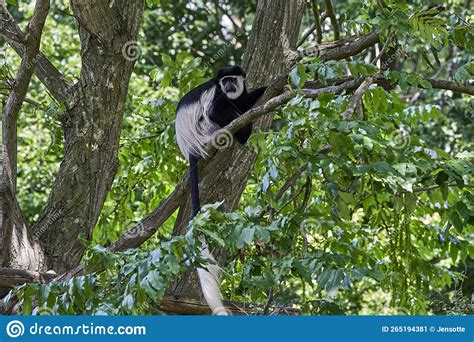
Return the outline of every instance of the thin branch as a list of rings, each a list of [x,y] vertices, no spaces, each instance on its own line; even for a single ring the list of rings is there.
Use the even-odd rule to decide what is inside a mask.
[[[310,173],[307,177],[307,180],[305,186],[305,195],[303,199],[303,201],[300,207],[300,211],[304,211],[306,208],[309,202],[310,197],[312,189],[312,177]],[[307,242],[306,240],[306,244],[307,246]],[[307,249],[306,247],[305,250]]]
[[[333,5],[331,0],[325,0],[326,11],[331,21],[331,23],[333,27],[335,40],[339,40],[340,38],[340,29],[339,24],[337,20]]]
[[[473,26],[470,24],[460,16],[458,14],[454,13],[454,15],[464,23],[466,27],[470,28],[470,30]]]
[[[310,35],[316,30],[317,25],[315,22],[308,30],[303,33],[302,37],[299,41],[296,46],[297,48],[301,47]]]
[[[320,44],[322,40],[322,35],[321,18],[320,13],[318,7],[317,0],[311,0],[311,5],[315,22],[316,28],[315,26],[316,32],[316,42]]]
[[[276,195],[275,198],[276,202],[280,200],[285,193],[289,188],[294,186],[296,182],[302,175],[307,169],[309,165],[308,161],[300,167],[285,183],[279,190]],[[273,217],[275,213],[275,209],[270,206],[270,204],[266,205],[266,209],[270,211],[270,217]],[[262,213],[263,217],[264,213]]]
[[[467,85],[463,85],[455,82],[443,80],[431,79],[424,79],[430,83],[433,89],[444,90],[450,90],[454,92],[467,94],[474,96],[474,86]],[[375,83],[376,83],[385,88],[390,86],[392,84],[390,80],[380,75],[376,77]],[[427,89],[422,86],[420,84],[420,88]]]
[[[228,11],[225,7],[220,5],[218,0],[215,0],[214,3],[217,9],[221,10],[228,19],[230,20],[236,31],[241,31],[242,27],[242,25],[237,23],[233,17]]]
[[[27,98],[25,98],[24,101],[25,102],[35,107],[41,107],[42,105],[42,104],[31,99]],[[0,92],[0,95],[8,97],[10,94],[7,92]]]
[[[348,105],[348,106],[342,115],[343,119],[347,120],[351,118],[356,108],[361,102],[363,94],[367,91],[368,87],[372,84],[376,77],[372,76],[373,77],[367,77],[357,89],[351,99]]]
[[[276,201],[280,200],[284,193],[292,186],[296,183],[296,182],[308,168],[309,164],[310,163],[305,163],[293,174],[291,178],[289,178],[278,192],[275,197]]]
[[[456,92],[468,94],[474,96],[474,86],[464,85],[457,83],[449,81],[432,79],[427,79],[427,80],[432,86],[432,87],[436,89],[449,90]]]
[[[392,36],[392,32],[390,32],[387,38],[387,39],[384,44],[382,49],[379,53],[371,62],[371,64],[376,65],[377,65],[377,63],[381,58],[385,52],[385,51],[387,47],[390,42]]]
[[[357,106],[362,105],[362,98],[363,94],[367,91],[368,87],[375,81],[376,76],[367,77],[364,81],[354,93],[346,110],[341,116],[346,120],[350,119],[353,115],[356,108],[359,108],[358,118],[361,119],[363,118],[362,108]],[[386,48],[390,42],[391,34],[390,33],[382,49],[374,59],[371,63],[375,65],[380,59],[384,53]]]
[[[311,27],[307,30],[305,31],[300,40],[297,44],[296,46],[297,48],[301,47],[310,35],[316,30],[317,26],[317,24],[315,23],[311,25]],[[327,18],[327,14],[325,13],[323,13],[320,18],[320,23],[321,23]],[[319,43],[321,43],[320,41]]]
[[[423,187],[418,188],[414,188],[412,191],[413,193],[417,193],[422,192],[434,190],[440,188],[444,186],[444,184],[442,185],[434,185]],[[449,187],[459,187],[457,183],[451,183],[446,185]],[[474,185],[463,185],[463,187],[468,188],[473,188],[474,186]],[[410,193],[410,191],[409,191],[405,191],[403,192]]]
[[[270,289],[267,296],[268,298],[263,310],[263,315],[268,315],[270,311],[271,307],[271,303],[272,303],[274,298],[273,293],[273,288],[270,288]]]

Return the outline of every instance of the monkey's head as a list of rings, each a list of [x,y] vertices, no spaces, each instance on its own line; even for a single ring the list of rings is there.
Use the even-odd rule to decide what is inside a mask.
[[[245,89],[245,84],[246,74],[240,66],[233,66],[220,69],[217,76],[219,83],[220,90],[226,95],[226,97],[232,100],[239,98],[243,93]]]

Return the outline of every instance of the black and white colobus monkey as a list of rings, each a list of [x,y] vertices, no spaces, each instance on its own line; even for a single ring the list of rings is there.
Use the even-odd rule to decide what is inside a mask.
[[[214,137],[215,133],[252,108],[265,91],[266,86],[249,93],[245,85],[246,73],[238,66],[222,68],[218,73],[217,77],[210,80],[187,93],[178,104],[176,122],[176,139],[181,151],[190,164],[190,181],[192,205],[191,219],[200,211],[200,203],[198,183],[198,159],[209,157],[206,152],[206,146]],[[228,315],[222,303],[219,280],[221,271],[217,265],[209,265],[204,269],[197,269],[203,293],[208,304],[215,315]],[[234,137],[242,144],[246,143],[252,131],[251,124],[235,132]],[[214,260],[204,241],[205,248],[202,253],[203,257]]]

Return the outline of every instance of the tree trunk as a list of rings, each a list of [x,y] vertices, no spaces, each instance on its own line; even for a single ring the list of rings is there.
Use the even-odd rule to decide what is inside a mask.
[[[14,229],[11,242],[16,253],[3,260],[6,267],[39,271],[52,270],[59,274],[77,266],[82,258],[85,248],[78,237],[89,240],[113,181],[118,165],[118,151],[122,122],[129,82],[135,61],[134,51],[125,50],[129,45],[133,49],[137,39],[143,15],[144,0],[98,0],[93,2],[85,0],[72,0],[71,5],[78,24],[81,43],[81,54],[82,68],[78,82],[70,90],[65,104],[66,110],[61,119],[65,140],[65,156],[60,166],[45,208],[40,217],[30,230]],[[26,263],[21,255],[27,251],[20,244],[25,240],[42,247],[42,255],[37,255],[33,262]]]
[[[252,88],[270,84],[282,74],[288,72],[287,53],[290,49],[295,50],[301,22],[305,6],[305,0],[259,0],[257,7],[256,17],[252,30],[242,66],[249,73],[248,86]],[[221,207],[223,211],[230,212],[236,209],[254,165],[257,155],[249,146],[241,146],[236,142],[230,148],[218,153],[209,161],[200,163],[200,188],[201,200],[202,204],[224,201]],[[174,294],[197,298],[202,296],[196,270],[190,270],[182,277],[174,282],[168,291]],[[174,230],[174,234],[185,234],[190,215],[190,199],[180,209]],[[273,115],[269,114],[258,121],[254,128],[262,130],[268,130],[272,121]],[[222,250],[212,252],[220,264],[225,266],[226,260],[226,253]],[[264,97],[271,97],[276,94],[268,94]]]
[[[20,115],[22,106],[25,99],[34,70],[33,66],[38,56],[41,42],[41,37],[50,6],[50,0],[36,0],[33,15],[27,26],[25,33],[18,29],[19,39],[24,45],[21,55],[21,62],[7,100],[2,109],[2,118],[0,148],[0,233],[2,240],[1,250],[2,258],[1,262],[9,261],[29,267],[36,266],[36,261],[42,259],[43,255],[40,245],[31,240],[16,197],[17,149],[17,122]],[[0,4],[0,19],[5,23],[13,20],[5,4]]]

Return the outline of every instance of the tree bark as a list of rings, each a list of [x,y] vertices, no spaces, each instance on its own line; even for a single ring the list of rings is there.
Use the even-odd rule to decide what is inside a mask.
[[[74,86],[69,86],[43,54],[38,54],[35,71],[42,82],[51,90],[54,97],[67,108],[61,118],[65,141],[64,159],[61,164],[44,210],[30,230],[23,224],[20,228],[14,229],[11,240],[12,249],[17,252],[5,256],[4,267],[38,271],[53,270],[59,274],[74,268],[79,264],[85,249],[79,237],[89,241],[118,167],[118,152],[122,121],[129,82],[136,57],[127,47],[134,48],[142,21],[145,0],[99,0],[91,2],[86,0],[72,0],[71,5],[77,21],[81,44],[81,58],[82,66],[79,79]],[[5,20],[0,26],[0,33],[8,32],[9,43],[20,54],[25,50],[21,32],[13,20]],[[32,248],[24,245],[25,241],[40,247],[40,251],[31,258],[24,258]],[[14,200],[10,205],[16,205],[15,192],[0,186],[0,192]],[[11,219],[11,214],[3,221]]]
[[[7,101],[2,111],[2,121],[1,130],[2,138],[0,142],[1,151],[0,160],[0,228],[2,264],[17,265],[23,265],[28,268],[37,267],[37,261],[43,257],[40,246],[29,237],[27,228],[15,195],[16,191],[17,156],[17,123],[23,103],[26,97],[30,82],[34,72],[34,68],[39,52],[43,28],[50,8],[50,0],[37,0],[32,18],[28,24],[25,35],[20,31],[20,39],[24,44],[20,66]],[[0,7],[0,19],[12,20],[6,7],[3,3]]]
[[[288,71],[287,55],[290,50],[295,50],[301,22],[305,6],[305,0],[266,0],[258,2],[256,16],[242,66],[249,73],[248,86],[252,88],[270,84]],[[218,152],[210,161],[201,162],[200,173],[200,191],[202,203],[214,203],[220,201],[224,201],[221,207],[223,211],[229,212],[235,210],[242,194],[254,165],[257,156],[256,152],[247,146],[241,146],[236,142],[228,150]],[[199,299],[202,295],[195,270],[190,270],[182,277],[174,282],[169,289],[171,293]],[[190,215],[190,200],[188,199],[185,204],[181,206],[174,230],[174,234],[185,234]],[[273,117],[271,113],[261,118],[253,127],[265,131],[269,129]],[[224,266],[226,260],[226,254],[224,250],[212,252],[219,263]],[[269,91],[263,100],[273,97],[276,93]]]
[[[33,226],[33,236],[39,240],[44,248],[46,267],[60,273],[71,269],[79,264],[85,249],[79,238],[91,239],[93,229],[96,223],[118,167],[118,148],[126,97],[134,62],[123,54],[123,48],[129,42],[136,41],[142,19],[144,6],[143,0],[121,0],[113,2],[103,0],[91,2],[84,0],[72,0],[71,4],[79,26],[82,68],[73,98],[67,105],[67,109],[61,119],[65,140],[65,157],[60,167],[45,209],[38,221]]]
[[[178,315],[211,315],[211,310],[207,305],[196,299],[170,295],[166,295],[164,299],[160,303],[158,308],[162,311]],[[264,307],[260,304],[224,301],[224,304],[229,311],[234,315],[239,316],[246,316],[260,314],[264,312]],[[270,315],[295,316],[299,315],[299,309],[280,307],[271,307]]]

